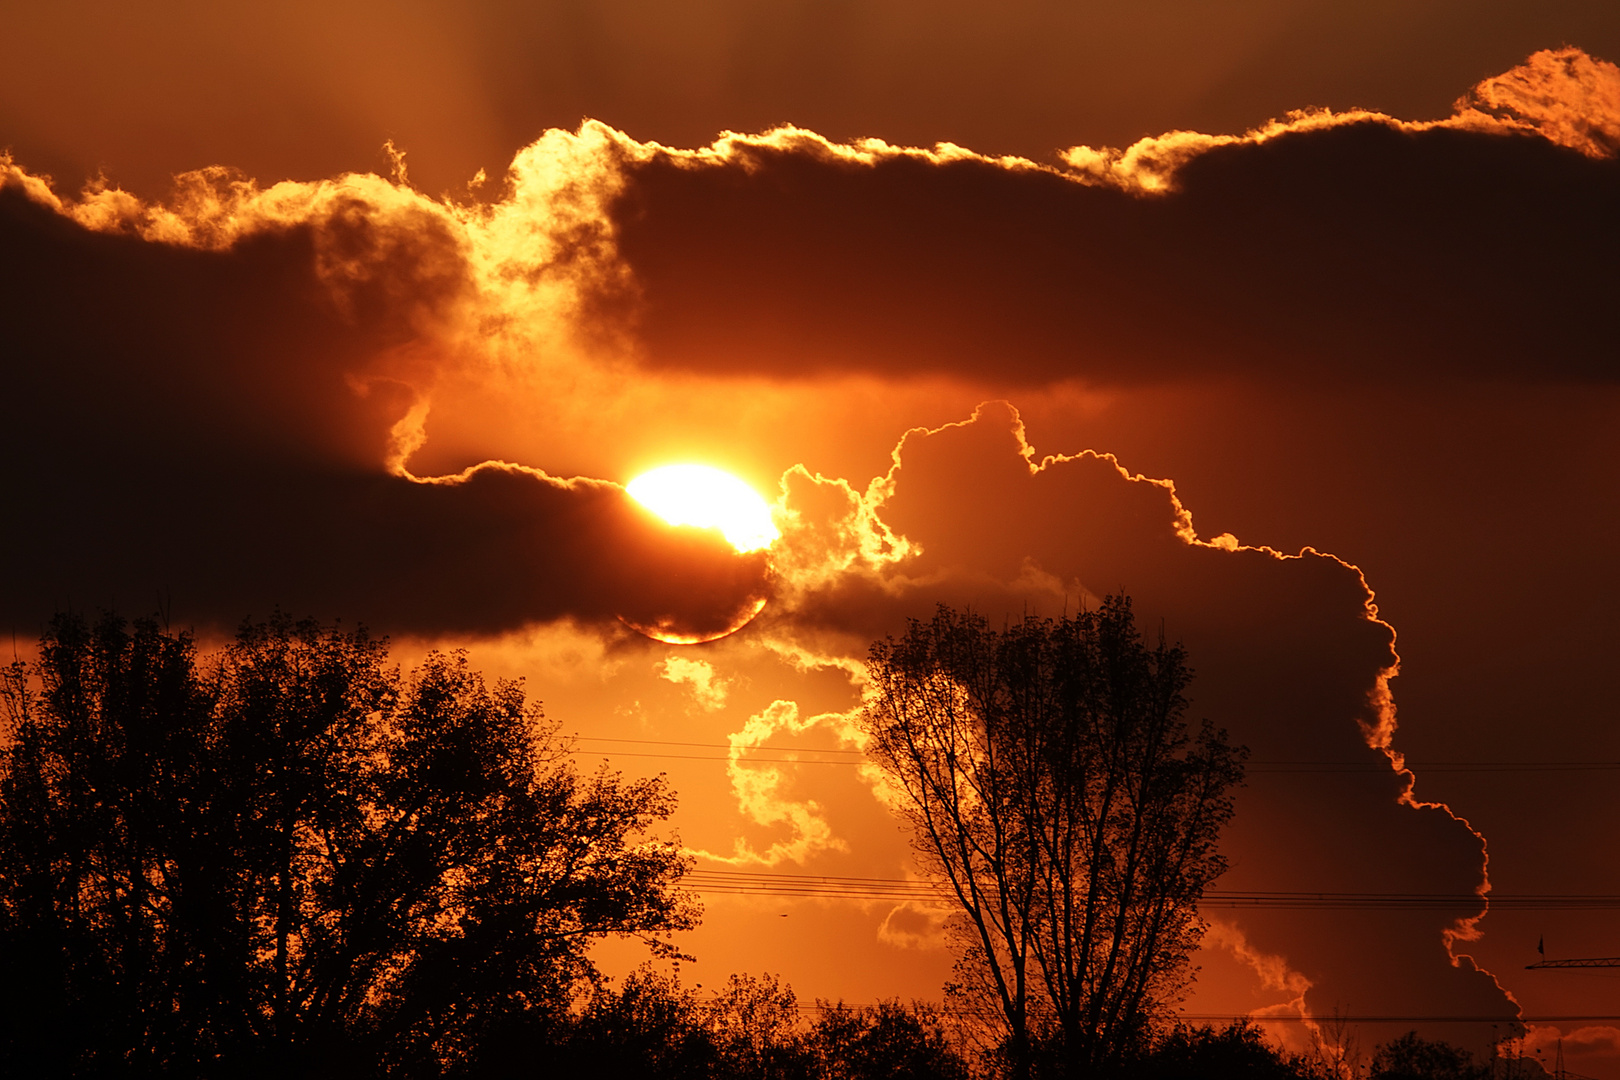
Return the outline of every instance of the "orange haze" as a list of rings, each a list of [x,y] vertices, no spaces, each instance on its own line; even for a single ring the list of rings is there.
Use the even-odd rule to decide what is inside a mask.
[[[56,607],[157,609],[209,637],[274,607],[370,623],[413,651],[462,644],[489,671],[524,675],[586,759],[673,777],[708,908],[688,981],[769,968],[809,998],[936,997],[949,970],[937,906],[901,882],[916,875],[855,728],[867,645],[945,601],[999,618],[1058,613],[1124,589],[1144,623],[1184,642],[1198,671],[1192,705],[1250,747],[1255,765],[1239,803],[1189,1016],[1258,1015],[1295,1047],[1337,1009],[1367,1047],[1412,1028],[1480,1050],[1505,1034],[1603,1080],[1620,1079],[1620,989],[1526,966],[1538,957],[1619,955],[1614,656],[1620,652],[1620,373],[1611,312],[1620,281],[1620,68],[1546,35],[1620,53],[1613,6],[1551,5],[1544,16],[1493,14],[1453,49],[1452,5],[1429,4],[1398,50],[1379,37],[1394,9],[1351,27],[1253,5],[1217,19],[1014,5],[996,20],[954,7],[912,34],[894,3],[823,20],[801,4],[768,16],[712,4],[687,22],[627,2],[591,8],[343,10],[316,36],[296,4],[253,33],[200,6],[177,37],[117,6],[76,24],[73,55],[17,49],[0,123],[0,302],[6,330],[0,449],[9,463],[0,617],[24,641]],[[741,556],[714,531],[664,525],[626,496],[624,481],[670,460],[711,462],[766,492],[783,535],[766,551]],[[36,7],[18,17],[29,41],[56,35],[73,9]],[[763,606],[746,628],[704,645],[656,643],[625,623],[701,639]],[[430,160],[375,176],[383,137]],[[468,190],[470,171],[525,142],[504,174]],[[816,34],[843,80],[812,64]],[[975,72],[953,83],[923,61]],[[99,163],[111,178],[72,190]]]

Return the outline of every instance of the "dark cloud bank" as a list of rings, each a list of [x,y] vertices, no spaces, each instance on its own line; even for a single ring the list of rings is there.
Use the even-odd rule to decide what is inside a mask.
[[[614,210],[622,252],[641,290],[624,314],[638,317],[645,357],[651,365],[726,371],[857,371],[904,375],[946,372],[1016,388],[1071,378],[1114,384],[1220,372],[1285,378],[1405,376],[1414,364],[1429,372],[1612,381],[1620,372],[1603,311],[1620,287],[1620,162],[1591,158],[1534,136],[1441,129],[1412,132],[1371,120],[1208,149],[1177,171],[1175,193],[1155,196],[1077,183],[1068,176],[976,160],[935,162],[895,156],[868,164],[825,153],[812,144],[746,147],[721,166],[658,156],[631,169],[632,181]]]
[[[508,257],[507,277],[572,277],[585,306],[527,316],[571,320],[579,341],[625,342],[646,370],[801,377],[821,372],[957,377],[984,389],[1217,377],[1383,379],[1442,373],[1610,382],[1618,372],[1604,309],[1620,287],[1620,163],[1601,153],[1619,127],[1587,124],[1585,152],[1515,128],[1408,126],[1384,117],[1296,119],[1265,136],[1168,146],[1167,191],[1145,194],[1142,175],[1050,168],[959,153],[830,146],[806,132],[732,139],[707,152],[666,152],[599,129],[566,148],[578,179],[557,188],[547,256]],[[761,592],[761,563],[734,557],[712,537],[676,536],[632,509],[617,486],[499,465],[429,484],[387,470],[394,425],[466,360],[444,324],[510,325],[513,309],[481,315],[475,230],[464,213],[419,197],[404,215],[361,200],[203,243],[138,239],[131,218],[76,224],[26,192],[15,171],[0,200],[6,392],[0,444],[15,472],[5,534],[5,614],[30,626],[51,605],[149,606],[164,594],[224,622],[274,604],[354,614],[412,630],[494,630],[564,616],[603,620],[642,603],[713,628]],[[1571,94],[1602,92],[1614,69],[1571,51],[1539,56]],[[1557,101],[1537,121],[1553,131]]]
[[[312,229],[299,227],[261,234],[217,252],[88,231],[29,200],[14,186],[0,191],[0,295],[4,294],[5,394],[0,399],[0,451],[10,467],[0,559],[6,567],[0,610],[25,635],[54,609],[108,607],[136,613],[169,606],[180,619],[225,626],[277,606],[416,632],[493,631],[561,617],[610,622],[620,613],[650,624],[668,618],[695,631],[719,629],[763,587],[761,559],[737,557],[715,534],[664,526],[634,504],[617,484],[588,480],[561,481],[524,467],[491,465],[425,484],[383,469],[392,428],[412,403],[411,389],[385,379],[358,381],[368,358],[400,345],[409,312],[448,287],[412,262],[345,295],[341,306],[316,272]]]

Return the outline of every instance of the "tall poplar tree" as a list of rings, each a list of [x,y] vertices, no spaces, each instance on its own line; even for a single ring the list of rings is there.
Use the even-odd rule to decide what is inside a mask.
[[[956,989],[998,1017],[1004,1051],[1014,1075],[1028,1075],[1036,1057],[1059,1062],[1067,1075],[1092,1075],[1146,1050],[1190,976],[1189,959],[1205,928],[1196,907],[1203,890],[1227,868],[1216,843],[1233,810],[1230,792],[1242,780],[1244,752],[1206,722],[1191,730],[1184,717],[1191,671],[1179,645],[1146,643],[1137,631],[1128,597],[1108,597],[1098,609],[1054,621],[1030,617],[996,631],[981,616],[941,606],[931,622],[912,621],[906,636],[874,643],[868,662],[871,691],[863,713],[869,753],[887,772],[899,810],[911,824],[918,858],[956,900],[961,948]]]

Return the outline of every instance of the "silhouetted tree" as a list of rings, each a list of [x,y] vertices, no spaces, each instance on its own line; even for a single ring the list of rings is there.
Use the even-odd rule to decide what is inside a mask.
[[[692,991],[683,988],[676,977],[641,969],[630,974],[617,992],[605,984],[597,985],[570,1030],[562,1051],[560,1074],[638,1077],[644,1080],[713,1080],[724,1075],[716,1036],[710,1025],[711,1015]]]
[[[667,952],[666,932],[695,925],[695,905],[674,887],[686,864],[674,843],[643,838],[647,827],[671,813],[674,799],[660,779],[626,782],[604,772],[582,779],[549,741],[554,733],[515,682],[487,686],[460,655],[431,654],[407,679],[386,666],[386,644],[365,635],[282,618],[246,626],[220,655],[200,662],[190,637],[108,617],[93,625],[70,615],[54,620],[34,665],[11,664],[0,686],[10,728],[0,770],[0,1054],[12,1075],[505,1075],[514,1061],[532,1061],[532,1041],[563,1021],[571,994],[593,972],[585,951],[602,934],[637,934]]]
[[[1248,1020],[1238,1020],[1222,1028],[1177,1026],[1164,1033],[1148,1054],[1130,1064],[1124,1073],[1135,1080],[1331,1080],[1332,1073],[1302,1056],[1288,1053],[1267,1041],[1258,1025]]]
[[[1492,1074],[1491,1065],[1475,1063],[1470,1052],[1442,1041],[1423,1039],[1414,1030],[1375,1048],[1370,1075],[1373,1080],[1489,1080]]]
[[[647,1080],[967,1080],[970,1073],[947,1039],[940,1010],[921,1004],[903,1006],[892,1001],[865,1008],[818,1003],[820,1017],[806,1028],[792,990],[773,976],[734,975],[721,989],[704,995],[682,987],[677,978],[643,968],[629,975],[618,990],[599,984],[566,1034],[566,1043],[546,1051],[561,1075],[633,1076]]]
[[[721,1073],[742,1080],[809,1080],[813,1073],[813,1060],[803,1038],[796,997],[792,988],[767,972],[758,977],[745,974],[730,974],[725,985],[705,1004],[710,1029],[713,1033],[721,1056]]]
[[[822,1012],[806,1038],[816,1065],[816,1075],[824,1080],[969,1080],[969,1067],[949,1042],[938,1010],[925,1005],[904,1006],[896,1002],[882,1002],[875,1006],[858,1008],[842,1005],[823,1005]]]
[[[1190,979],[1188,960],[1205,929],[1195,907],[1205,887],[1227,868],[1216,842],[1233,809],[1229,790],[1241,781],[1243,752],[1207,723],[1192,732],[1183,718],[1191,673],[1180,646],[1143,643],[1126,597],[1108,597],[1099,609],[1056,621],[1027,618],[997,632],[980,616],[942,606],[930,622],[913,621],[904,639],[877,641],[869,654],[871,690],[863,718],[871,756],[885,768],[898,806],[913,827],[914,843],[924,867],[942,881],[961,910],[957,928],[963,947],[956,993],[988,1003],[1003,1027],[1006,1061],[1014,1075],[1027,1075],[1037,1041],[1074,1076],[1109,1069],[1146,1050],[1180,988]]]

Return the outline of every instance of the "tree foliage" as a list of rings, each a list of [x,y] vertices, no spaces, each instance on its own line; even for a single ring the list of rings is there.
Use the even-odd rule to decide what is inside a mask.
[[[904,1005],[889,1000],[869,1007],[817,1002],[815,1021],[807,1024],[791,988],[773,976],[731,975],[723,986],[702,994],[683,988],[676,978],[643,969],[631,974],[618,990],[598,986],[557,1055],[561,1074],[629,1076],[653,1080],[969,1080],[968,1066],[947,1039],[940,1011],[925,1004]]]
[[[1239,1019],[1224,1027],[1179,1025],[1166,1032],[1144,1058],[1131,1063],[1124,1074],[1140,1080],[1225,1080],[1230,1077],[1245,1080],[1336,1080],[1340,1074],[1323,1064],[1301,1055],[1289,1054],[1267,1041],[1260,1027],[1253,1020]]]
[[[1143,643],[1126,597],[1108,597],[1099,609],[1056,621],[1028,618],[996,631],[980,616],[942,606],[930,622],[913,621],[903,639],[875,642],[868,663],[872,689],[863,715],[871,754],[886,770],[894,802],[911,824],[921,863],[943,882],[961,910],[957,928],[963,946],[957,990],[967,1000],[988,1002],[1004,1033],[1004,1050],[1015,1073],[1028,1074],[1038,1043],[1073,1075],[1089,1074],[1142,1054],[1190,975],[1188,962],[1205,929],[1195,907],[1205,887],[1227,868],[1216,842],[1233,809],[1229,791],[1241,781],[1243,752],[1207,723],[1192,731],[1183,717],[1191,671],[1179,645]]]
[[[969,1080],[969,1066],[952,1045],[938,1009],[916,1003],[910,1006],[890,1001],[863,1008],[823,1004],[821,1014],[811,1032],[811,1043],[819,1075],[827,1080]]]
[[[696,924],[695,904],[674,886],[687,865],[673,841],[646,839],[646,829],[672,812],[674,798],[662,781],[579,776],[550,741],[554,733],[516,682],[487,685],[461,655],[432,654],[406,678],[388,666],[384,641],[282,617],[246,626],[220,655],[201,659],[190,636],[108,617],[92,625],[69,615],[54,620],[34,665],[11,664],[0,684],[10,730],[0,765],[0,969],[7,971],[0,1011],[0,1059],[21,1075],[488,1075],[510,1051],[562,1019],[575,988],[594,974],[585,951],[602,934],[637,934],[667,952],[666,933]]]
[[[1475,1063],[1471,1052],[1443,1041],[1426,1039],[1412,1031],[1376,1048],[1369,1073],[1373,1080],[1488,1080],[1494,1073],[1490,1064]]]

